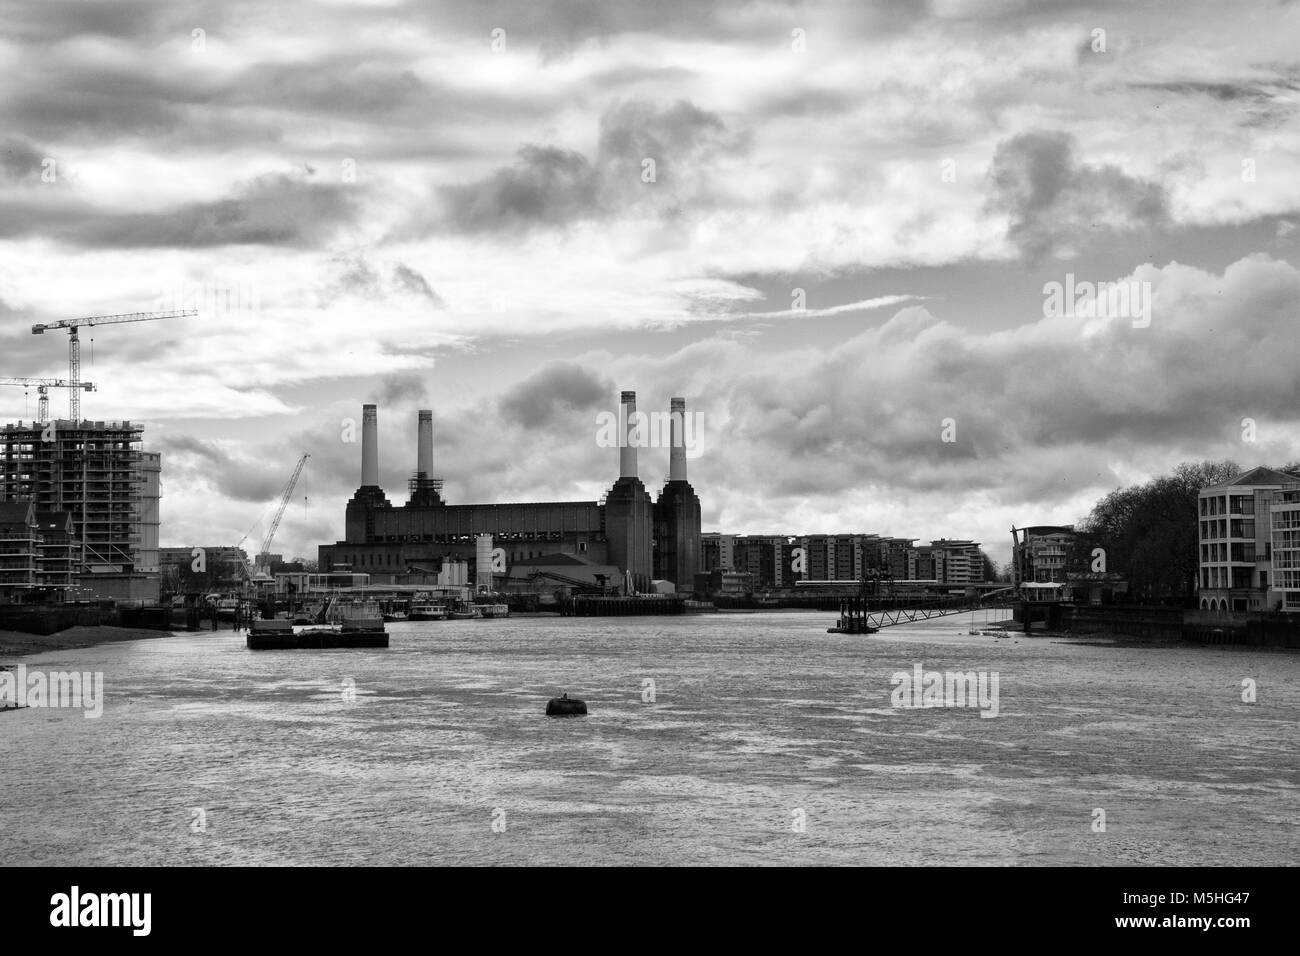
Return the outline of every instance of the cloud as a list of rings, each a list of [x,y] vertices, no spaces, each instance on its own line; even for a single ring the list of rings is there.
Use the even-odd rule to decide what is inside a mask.
[[[782,318],[814,318],[879,309],[910,302],[922,300],[926,297],[905,294],[884,296],[817,309],[792,309],[768,312],[755,312],[745,313],[744,317],[759,319]]]
[[[519,149],[516,162],[469,184],[443,187],[439,192],[444,210],[444,223],[466,233],[517,231],[540,227],[564,227],[580,221],[610,217],[625,212],[630,202],[652,197],[666,207],[683,196],[674,189],[717,152],[744,149],[748,138],[730,132],[721,118],[682,99],[663,108],[647,101],[635,100],[611,105],[601,116],[595,164],[578,152],[553,146],[527,145]],[[654,162],[654,191],[647,194],[644,174],[647,160]]]
[[[25,140],[15,137],[9,137],[0,142],[0,173],[4,179],[14,182],[40,180],[44,155]]]
[[[393,267],[393,276],[401,288],[413,294],[427,299],[437,307],[442,308],[445,304],[441,298],[432,288],[424,277],[416,270],[400,262]]]
[[[1009,217],[1008,237],[1028,260],[1034,261],[1050,255],[1076,255],[1083,237],[1105,238],[1108,233],[1154,226],[1167,218],[1166,198],[1160,185],[1131,176],[1112,165],[1086,165],[1075,158],[1075,138],[1068,133],[1033,131],[1014,136],[998,145],[990,170],[993,191],[989,203],[991,210]]]
[[[656,181],[671,183],[677,168],[686,169],[703,155],[719,150],[737,150],[746,146],[746,137],[732,133],[718,114],[700,108],[687,100],[679,100],[665,108],[644,100],[633,100],[613,105],[603,114],[600,121],[598,150],[601,162],[615,174],[634,173],[633,181],[639,182],[643,161],[648,158],[656,161]]]
[[[552,147],[530,145],[520,149],[517,163],[499,169],[483,180],[463,186],[450,186],[441,190],[447,217],[454,226],[469,233],[543,225],[561,225],[593,215],[599,207],[595,173],[587,159],[578,153]]]
[[[395,374],[384,377],[377,391],[373,393],[373,403],[382,408],[410,405],[425,401],[428,396],[428,381],[426,377],[418,374]]]
[[[511,421],[528,428],[533,428],[553,421],[558,415],[590,409],[596,409],[612,401],[613,387],[599,375],[572,362],[553,362],[509,390],[503,395],[499,403],[501,414]]]
[[[98,208],[83,200],[62,203],[23,201],[0,203],[0,237],[40,236],[83,247],[106,248],[200,248],[230,245],[313,246],[325,243],[340,227],[352,221],[358,212],[357,186],[313,181],[309,174],[272,173],[239,185],[227,199],[193,202],[159,212],[117,212]]]

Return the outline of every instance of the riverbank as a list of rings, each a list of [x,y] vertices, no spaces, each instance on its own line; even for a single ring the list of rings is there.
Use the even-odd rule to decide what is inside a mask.
[[[47,635],[41,635],[0,629],[0,664],[14,658],[57,650],[72,649],[95,646],[102,644],[141,639],[171,637],[171,632],[146,629],[97,625],[73,627]]]

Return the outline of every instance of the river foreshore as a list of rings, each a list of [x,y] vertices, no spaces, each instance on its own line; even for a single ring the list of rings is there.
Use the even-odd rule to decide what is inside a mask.
[[[12,659],[50,651],[81,648],[122,641],[172,637],[171,632],[155,630],[97,625],[72,627],[49,635],[40,635],[8,630],[0,630],[0,665]]]

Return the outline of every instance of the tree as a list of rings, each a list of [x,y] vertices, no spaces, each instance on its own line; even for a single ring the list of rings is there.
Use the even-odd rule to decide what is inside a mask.
[[[1198,569],[1198,500],[1201,489],[1238,475],[1241,469],[1232,461],[1217,462],[1181,463],[1171,475],[1157,477],[1148,483],[1114,491],[1103,498],[1080,524],[1076,560],[1098,547],[1104,549],[1106,570],[1120,573],[1128,580],[1130,598],[1139,603],[1193,603]]]
[[[981,557],[983,573],[983,580],[987,582],[995,582],[999,579],[997,567],[988,554],[981,551]]]

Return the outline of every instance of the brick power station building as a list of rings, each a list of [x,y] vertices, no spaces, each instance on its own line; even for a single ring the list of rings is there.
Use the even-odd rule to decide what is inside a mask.
[[[699,498],[688,481],[684,429],[685,399],[671,399],[670,478],[654,501],[638,475],[634,391],[621,394],[625,431],[620,435],[619,476],[601,501],[539,502],[487,504],[448,504],[442,498],[442,481],[434,477],[432,411],[418,412],[416,471],[409,481],[407,502],[395,507],[379,485],[377,406],[363,405],[361,484],[346,507],[344,540],[319,547],[319,569],[369,573],[371,582],[401,583],[412,575],[436,573],[445,558],[468,560],[473,568],[483,553],[484,536],[491,536],[491,547],[504,551],[507,564],[553,556],[616,569],[618,579],[608,583],[620,591],[649,592],[655,580],[671,581],[679,591],[691,591],[700,555],[701,513]]]

